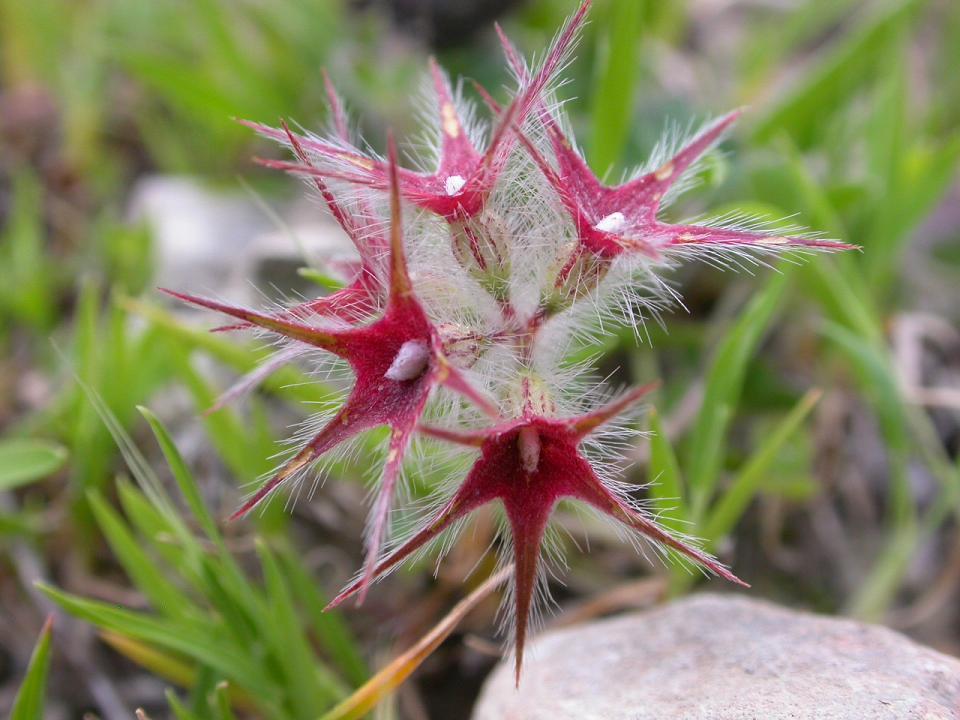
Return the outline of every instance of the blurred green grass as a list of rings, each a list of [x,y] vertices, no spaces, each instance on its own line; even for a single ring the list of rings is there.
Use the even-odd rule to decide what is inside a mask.
[[[234,117],[270,122],[286,116],[317,128],[325,118],[320,68],[328,66],[375,145],[386,127],[412,128],[409,100],[428,52],[413,39],[398,37],[383,18],[322,0],[209,0],[141,4],[118,0],[0,0],[3,147],[0,159],[0,322],[2,431],[0,446],[0,557],[16,571],[19,549],[30,548],[46,570],[44,594],[69,613],[99,627],[110,645],[148,671],[188,691],[170,702],[178,718],[228,718],[235,708],[277,718],[313,718],[362,682],[375,649],[338,616],[321,614],[323,590],[303,561],[305,533],[277,504],[254,524],[256,563],[223,537],[198,479],[155,414],[136,408],[183,390],[201,413],[221,391],[203,368],[211,362],[240,374],[254,367],[265,351],[197,331],[162,309],[150,283],[154,254],[149,229],[124,222],[128,187],[146,172],[187,173],[222,186],[240,174],[268,196],[298,192],[294,184],[267,177],[248,160],[260,147]],[[748,577],[763,593],[879,621],[917,596],[906,577],[919,550],[955,527],[960,497],[960,466],[930,413],[906,395],[888,331],[899,314],[917,308],[916,281],[907,274],[913,241],[956,180],[960,149],[960,5],[916,0],[870,2],[807,0],[785,10],[743,2],[721,11],[686,2],[599,0],[564,95],[592,165],[614,175],[642,161],[665,121],[749,106],[732,159],[719,158],[680,213],[710,206],[780,217],[862,246],[863,253],[719,280],[707,271],[683,276],[693,313],[667,316],[668,334],[651,324],[652,348],[621,332],[601,350],[641,380],[663,375],[642,476],[667,524],[699,536],[722,554],[758,541],[740,522],[761,502],[784,503],[801,515],[832,492],[818,473],[817,400],[839,392],[850,396],[877,427],[883,472],[878,504],[884,513],[852,585],[823,578]],[[209,448],[239,487],[267,470],[284,429],[271,420],[271,408],[325,400],[332,392],[289,368],[275,375],[250,403],[203,418]],[[526,51],[542,48],[573,3],[545,0],[528,3],[504,22]],[[63,569],[70,563],[95,576],[107,565],[123,573],[144,607],[124,608],[74,592]],[[488,32],[440,57],[450,69],[495,87],[507,80]],[[932,266],[957,277],[956,229],[936,249]],[[46,671],[46,633],[20,697],[34,697]],[[696,386],[702,389],[693,420],[668,427]],[[48,387],[44,401],[29,404],[19,394],[29,375]],[[911,480],[918,466],[935,481],[933,495],[921,497]],[[670,574],[673,592],[685,592],[696,579],[681,567]],[[177,487],[175,498],[155,476],[166,461]],[[35,700],[22,700],[18,717],[40,717]],[[151,429],[162,451],[139,455]],[[25,603],[31,579],[13,573]],[[348,464],[333,471],[354,479],[362,473]],[[782,355],[800,347],[802,359]]]

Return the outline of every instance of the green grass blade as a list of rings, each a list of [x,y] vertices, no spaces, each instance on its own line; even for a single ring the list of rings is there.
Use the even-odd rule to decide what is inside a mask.
[[[46,441],[33,439],[8,439],[0,442],[0,491],[11,490],[49,476],[62,467],[67,457],[67,450],[58,444]]]
[[[179,619],[175,622],[122,608],[113,604],[81,598],[40,583],[38,587],[48,597],[73,615],[100,628],[141,640],[185,655],[222,673],[242,686],[260,701],[273,702],[278,698],[278,690],[267,678],[251,649],[234,645],[208,621]]]
[[[632,115],[634,91],[638,72],[638,54],[641,43],[641,26],[643,3],[638,0],[610,0],[598,35],[595,90],[593,98],[592,138],[590,148],[590,163],[601,174],[607,173],[615,164],[623,149],[627,139]]]
[[[758,140],[768,140],[786,130],[801,147],[809,147],[815,140],[815,128],[832,109],[842,108],[865,77],[870,77],[889,52],[902,26],[910,20],[911,13],[917,4],[917,0],[902,0],[889,3],[872,17],[858,24],[858,30],[825,56],[813,71],[806,74],[798,86],[777,103],[755,127],[754,134]]]
[[[189,533],[182,533],[176,525],[172,524],[168,515],[162,512],[128,481],[121,479],[117,482],[119,499],[128,522],[131,526],[171,568],[176,568],[180,575],[195,587],[200,587],[199,577],[200,561],[203,551],[201,547]]]
[[[267,634],[267,641],[272,643],[279,664],[286,680],[289,704],[295,716],[303,720],[312,720],[316,717],[318,708],[333,705],[347,694],[347,688],[317,661],[306,640],[286,580],[274,555],[262,540],[257,540],[257,551],[261,561],[269,607],[269,621],[260,625]]]
[[[781,303],[788,281],[788,275],[784,273],[772,276],[763,290],[752,299],[740,317],[729,330],[720,345],[707,373],[703,402],[694,429],[690,447],[689,484],[691,516],[695,523],[699,523],[713,494],[723,462],[722,449],[728,426],[739,400],[746,368]]]
[[[216,709],[216,714],[217,720],[236,720],[236,716],[233,711],[231,704],[229,693],[229,684],[225,682],[220,682],[216,687],[214,691],[214,705]]]
[[[701,534],[708,547],[714,545],[731,531],[761,487],[765,476],[783,446],[794,434],[818,402],[822,393],[817,389],[812,389],[803,396],[760,446],[756,449],[747,463],[735,477],[711,509],[708,518],[704,524]]]
[[[168,689],[165,694],[169,706],[176,720],[205,720],[198,715],[190,711],[180,700],[172,689]]]
[[[158,570],[155,560],[148,555],[117,513],[111,508],[97,492],[91,490],[88,494],[88,499],[99,526],[117,559],[132,582],[149,601],[153,608],[161,614],[173,617],[193,615],[193,607],[190,600]]]
[[[44,697],[50,662],[52,629],[52,618],[48,618],[44,626],[30,659],[25,677],[14,699],[10,720],[43,720]]]
[[[650,441],[650,456],[648,470],[649,493],[654,502],[660,522],[670,529],[682,531],[687,524],[688,512],[685,501],[679,464],[673,448],[665,433],[659,413],[654,408],[649,415],[649,428],[652,434]]]
[[[954,133],[946,141],[934,147],[919,146],[913,149],[903,164],[902,175],[897,195],[883,197],[878,204],[877,220],[873,228],[868,252],[865,256],[868,274],[872,282],[879,283],[881,289],[886,290],[892,285],[898,270],[903,247],[911,235],[911,231],[922,221],[942,198],[953,182],[960,162],[960,133]]]
[[[219,540],[220,534],[216,523],[206,506],[201,495],[195,479],[187,467],[166,428],[156,415],[146,407],[138,406],[138,410],[148,422],[154,434],[182,494],[194,516],[207,536],[212,540]]]
[[[294,595],[307,613],[307,617],[325,654],[331,658],[344,676],[354,685],[361,685],[369,678],[370,672],[350,631],[339,612],[335,610],[323,611],[328,601],[320,592],[316,581],[308,572],[291,547],[285,547],[280,552],[279,557]]]

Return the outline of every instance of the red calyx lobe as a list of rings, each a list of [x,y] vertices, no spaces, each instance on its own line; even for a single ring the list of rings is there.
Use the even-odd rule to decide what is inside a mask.
[[[853,245],[832,241],[798,237],[775,236],[769,233],[691,225],[665,223],[656,218],[663,199],[674,184],[722,135],[741,114],[738,110],[719,119],[657,169],[622,185],[606,186],[596,177],[553,120],[543,113],[557,167],[553,168],[526,137],[521,141],[558,195],[577,228],[581,251],[610,259],[624,253],[639,253],[657,260],[663,251],[692,247],[706,250],[711,247],[775,249],[782,246],[833,251],[856,249]]]
[[[238,518],[246,514],[288,480],[329,450],[365,430],[381,425],[389,425],[392,431],[386,463],[371,519],[368,541],[367,579],[383,544],[390,509],[404,454],[431,392],[437,385],[444,385],[468,398],[489,414],[496,415],[496,410],[486,398],[471,387],[460,372],[445,357],[439,335],[413,291],[403,249],[395,146],[390,138],[390,171],[391,209],[389,291],[386,308],[382,316],[371,324],[343,329],[329,329],[306,323],[296,314],[270,315],[204,298],[166,291],[181,300],[217,311],[285,337],[331,352],[347,361],[355,374],[355,383],[344,405],[330,421],[231,517]],[[413,360],[398,372],[394,363],[407,343],[414,347]]]
[[[493,501],[501,501],[511,530],[515,579],[516,674],[519,681],[529,615],[537,577],[542,538],[550,516],[557,502],[563,499],[579,500],[612,517],[653,541],[668,547],[702,567],[735,583],[744,584],[714,558],[672,536],[604,484],[579,448],[584,438],[643,397],[654,386],[646,386],[632,391],[594,412],[571,418],[551,418],[529,412],[519,419],[502,423],[485,431],[466,433],[424,428],[427,433],[450,441],[478,447],[481,453],[460,488],[427,525],[380,563],[374,570],[375,577],[384,574],[473,510]],[[330,608],[338,605],[362,588],[361,580],[343,590],[331,603]]]
[[[580,244],[577,253],[590,253],[600,258],[612,259],[624,253],[635,252],[658,260],[661,251],[679,246],[750,247],[789,246],[833,251],[855,249],[854,245],[810,238],[773,236],[766,233],[692,225],[675,225],[658,221],[657,214],[668,191],[699,158],[714,145],[739,116],[741,111],[731,112],[709,126],[658,168],[631,181],[615,186],[605,186],[592,171],[542,103],[538,108],[538,117],[546,129],[556,166],[552,166],[528,138],[518,132],[520,141],[560,198],[575,224]],[[527,73],[519,54],[504,33],[497,27],[507,61],[522,79]]]

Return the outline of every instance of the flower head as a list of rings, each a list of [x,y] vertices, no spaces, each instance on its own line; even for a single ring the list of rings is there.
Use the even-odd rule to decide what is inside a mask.
[[[309,470],[330,451],[374,426],[389,426],[391,433],[369,524],[365,567],[333,604],[357,594],[362,598],[374,578],[379,578],[482,506],[493,502],[504,510],[515,571],[513,613],[518,678],[541,569],[541,544],[556,504],[566,498],[586,505],[650,542],[732,582],[740,582],[727,568],[687,539],[666,532],[618,480],[608,454],[589,455],[586,445],[602,441],[615,419],[636,404],[651,388],[645,385],[604,403],[591,394],[592,366],[570,362],[577,340],[601,334],[617,321],[635,324],[645,308],[664,306],[670,298],[660,277],[677,260],[785,252],[847,249],[852,246],[802,235],[767,232],[760,228],[667,223],[658,216],[664,201],[683,188],[697,162],[719,139],[739,114],[724,116],[623,184],[608,187],[591,172],[566,130],[561,108],[551,95],[589,8],[587,0],[563,28],[541,62],[529,67],[501,32],[504,48],[517,88],[503,108],[478,87],[493,116],[488,135],[476,121],[474,109],[433,60],[428,69],[433,146],[418,171],[400,167],[392,138],[385,159],[365,150],[351,135],[342,103],[325,77],[333,123],[324,137],[254,124],[255,130],[289,148],[293,161],[264,161],[301,177],[317,192],[358,251],[350,284],[336,293],[266,313],[177,292],[175,296],[234,318],[226,329],[257,329],[288,344],[274,358],[227,393],[224,400],[235,398],[280,365],[312,349],[339,360],[353,373],[353,385],[336,414],[317,423],[304,444],[234,515],[239,517]],[[408,538],[390,538],[390,517],[408,447],[418,427],[425,435],[470,448],[477,454],[471,469],[438,499],[436,512]]]

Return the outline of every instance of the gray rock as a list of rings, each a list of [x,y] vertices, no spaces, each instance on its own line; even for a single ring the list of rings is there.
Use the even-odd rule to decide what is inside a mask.
[[[500,665],[486,682],[472,720],[908,720],[960,720],[960,661],[922,646],[886,628],[794,611],[741,596],[701,594],[646,612],[545,633],[533,642],[518,690],[514,685],[512,657]]]

